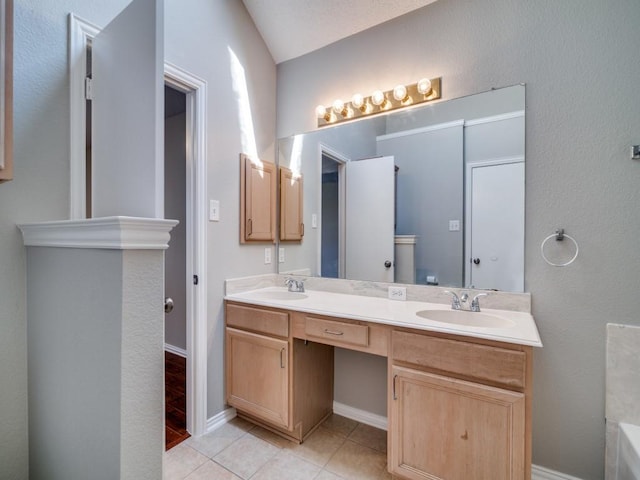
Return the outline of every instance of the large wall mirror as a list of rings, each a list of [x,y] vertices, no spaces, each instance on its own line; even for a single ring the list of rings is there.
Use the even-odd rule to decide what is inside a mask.
[[[279,272],[348,279],[490,289],[519,292],[524,289],[524,221],[525,85],[515,85],[456,99],[430,104],[293,136],[278,140],[278,164],[304,178],[304,237],[299,243],[280,241]]]

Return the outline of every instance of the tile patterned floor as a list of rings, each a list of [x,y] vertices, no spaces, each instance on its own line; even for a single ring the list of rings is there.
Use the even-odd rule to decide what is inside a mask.
[[[190,438],[165,453],[164,462],[164,480],[391,480],[386,468],[386,432],[334,414],[318,428],[303,444],[296,444],[241,419],[236,418],[215,431],[201,437]]]

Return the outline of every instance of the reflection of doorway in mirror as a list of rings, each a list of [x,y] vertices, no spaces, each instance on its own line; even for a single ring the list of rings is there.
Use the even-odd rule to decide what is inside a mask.
[[[343,181],[344,161],[322,149],[321,200],[321,224],[320,273],[322,277],[337,278],[344,278],[344,272],[341,267],[342,245],[341,236],[342,232],[341,219],[343,215],[341,212],[344,207],[343,197],[340,192]]]

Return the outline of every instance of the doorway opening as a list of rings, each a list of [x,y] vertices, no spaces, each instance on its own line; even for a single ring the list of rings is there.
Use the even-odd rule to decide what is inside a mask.
[[[321,162],[321,186],[320,190],[321,198],[319,261],[319,274],[324,277],[335,278],[345,278],[345,262],[344,257],[345,237],[345,166],[348,159],[343,155],[321,144],[320,148]]]
[[[186,394],[186,380],[187,358],[186,331],[187,314],[186,303],[187,288],[186,281],[186,185],[186,94],[165,84],[164,90],[164,207],[165,217],[180,221],[172,230],[170,248],[165,251],[165,445],[167,450],[189,438],[186,422],[187,407]]]

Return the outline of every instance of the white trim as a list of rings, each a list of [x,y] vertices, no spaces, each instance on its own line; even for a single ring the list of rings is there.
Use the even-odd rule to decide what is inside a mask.
[[[32,246],[70,248],[121,249],[167,249],[171,230],[178,222],[174,220],[157,219],[119,216],[93,219],[70,220],[23,224],[18,226],[22,231],[25,246]]]
[[[201,434],[206,434],[211,432],[219,428],[237,416],[237,412],[235,408],[230,407],[215,415],[207,420],[206,425],[206,430]]]
[[[333,411],[334,413],[359,422],[386,431],[388,428],[388,424],[387,417],[372,413],[334,401],[333,404]]]
[[[87,47],[91,40],[99,33],[100,29],[96,26],[71,13],[68,18],[69,40],[70,111],[70,196],[69,219],[81,219],[86,218],[86,146],[85,142],[86,130],[86,103],[85,99],[86,57]]]
[[[466,125],[464,120],[457,120],[455,121],[447,122],[430,126],[407,130],[376,136],[376,141],[386,140],[419,134],[450,128],[457,127]]]
[[[496,122],[525,116],[525,110],[521,110],[492,116],[479,118],[470,120],[466,120],[464,123],[465,127],[469,126],[473,126],[481,124]]]
[[[187,352],[186,350],[172,345],[165,342],[164,347],[165,352],[168,352],[184,358],[187,358]]]
[[[580,478],[572,476],[536,465],[532,465],[532,480],[581,480]]]
[[[207,424],[206,414],[207,406],[206,390],[207,386],[207,331],[206,327],[207,311],[207,262],[206,258],[207,246],[206,235],[207,229],[206,164],[206,109],[207,85],[205,81],[169,63],[165,63],[164,70],[165,83],[186,94],[186,111],[187,163],[186,167],[187,185],[186,211],[187,253],[186,265],[187,305],[187,429],[194,437],[203,434]],[[193,284],[194,275],[198,275],[198,286]]]

